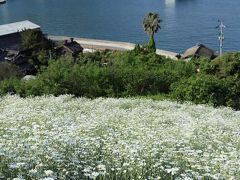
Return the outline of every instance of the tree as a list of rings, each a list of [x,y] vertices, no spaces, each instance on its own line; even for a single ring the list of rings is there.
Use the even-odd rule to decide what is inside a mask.
[[[21,47],[23,50],[30,49],[36,50],[39,49],[50,49],[52,46],[52,42],[45,37],[41,30],[37,29],[26,29],[21,32]]]
[[[150,38],[149,40],[148,47],[150,50],[154,50],[155,51],[156,49],[154,37],[155,33],[157,33],[159,29],[161,29],[160,23],[162,22],[162,21],[157,13],[150,12],[144,19],[143,21],[143,25],[144,31],[148,34]]]
[[[40,29],[26,29],[21,32],[21,50],[24,52],[21,52],[25,55],[28,62],[33,67],[32,70],[33,70],[31,73],[35,72],[41,68],[42,66],[46,66],[48,65],[48,61],[50,58],[51,50],[52,52],[54,44],[51,40],[47,39]]]

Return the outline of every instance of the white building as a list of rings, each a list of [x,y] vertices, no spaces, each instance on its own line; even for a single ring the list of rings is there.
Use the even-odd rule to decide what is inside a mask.
[[[40,26],[37,25],[27,20],[25,21],[17,22],[8,24],[0,25],[0,49],[5,49],[18,50],[21,42],[21,37],[20,32],[24,31],[22,30],[35,29],[40,29]]]

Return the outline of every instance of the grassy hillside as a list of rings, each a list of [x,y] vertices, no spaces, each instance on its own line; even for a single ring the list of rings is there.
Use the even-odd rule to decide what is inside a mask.
[[[23,98],[16,96],[5,96],[0,99],[0,178],[5,179],[9,178],[40,179],[121,179],[192,179],[240,179],[240,174],[240,136],[239,132],[240,126],[240,112],[225,108],[215,109],[204,105],[178,104],[174,102],[133,99],[127,99],[99,98],[92,100],[84,98],[75,98],[66,95],[57,97],[49,96],[45,97]]]

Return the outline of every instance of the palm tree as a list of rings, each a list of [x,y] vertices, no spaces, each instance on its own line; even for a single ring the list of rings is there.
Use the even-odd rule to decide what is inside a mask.
[[[162,22],[162,21],[157,13],[150,12],[144,19],[143,22],[143,27],[145,32],[149,35],[150,39],[149,38],[148,48],[155,51],[156,50],[154,37],[155,33],[157,33],[159,29],[161,29],[160,23]]]

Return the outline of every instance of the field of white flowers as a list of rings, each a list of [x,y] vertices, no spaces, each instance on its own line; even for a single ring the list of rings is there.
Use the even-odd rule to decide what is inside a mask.
[[[67,95],[58,97],[40,97],[23,99],[17,96],[7,96],[0,98],[0,179],[44,179],[48,180],[55,179],[97,179],[101,180],[174,179],[240,179],[240,112],[225,108],[215,109],[211,107],[199,105],[182,104],[166,101],[158,101],[134,99],[106,99],[100,98],[92,100],[84,98],[76,98]]]

